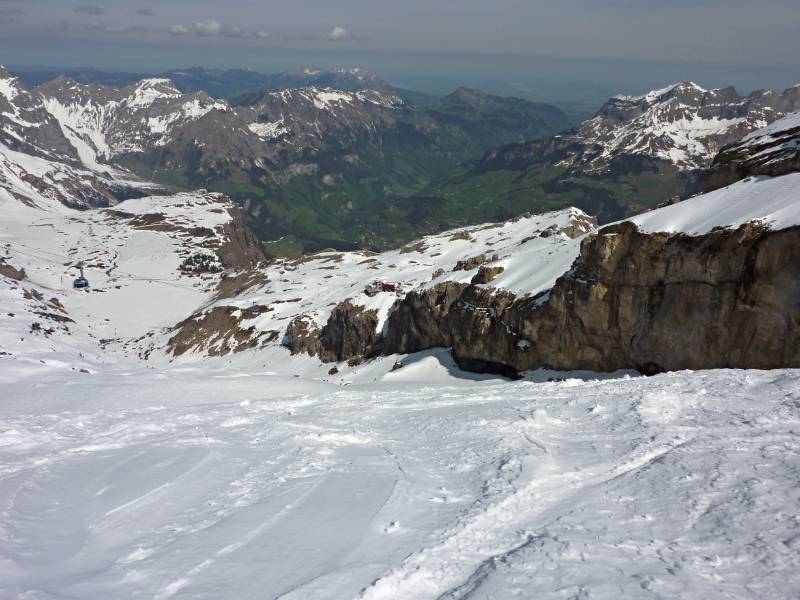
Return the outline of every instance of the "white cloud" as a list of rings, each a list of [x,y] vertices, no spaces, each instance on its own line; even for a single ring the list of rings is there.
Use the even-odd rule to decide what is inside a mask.
[[[222,25],[216,20],[212,19],[207,21],[199,21],[194,23],[193,27],[196,34],[200,36],[218,36],[222,31]]]
[[[188,33],[188,29],[183,25],[179,24],[175,24],[169,28],[169,32],[173,35],[179,36],[180,35],[184,35]]]
[[[335,26],[331,31],[328,36],[330,40],[335,40],[333,41],[345,39],[349,36],[349,32],[344,28],[340,26]]]
[[[266,39],[270,37],[270,35],[265,31],[258,31],[257,33],[256,31],[256,36],[261,39]]]

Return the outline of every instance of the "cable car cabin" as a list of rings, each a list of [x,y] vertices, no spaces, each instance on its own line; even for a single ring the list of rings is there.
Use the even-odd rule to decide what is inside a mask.
[[[250,309],[250,315],[253,317],[259,316],[261,314],[261,310],[260,306],[254,304]]]
[[[85,289],[90,287],[89,280],[84,277],[79,277],[73,281],[73,289]]]

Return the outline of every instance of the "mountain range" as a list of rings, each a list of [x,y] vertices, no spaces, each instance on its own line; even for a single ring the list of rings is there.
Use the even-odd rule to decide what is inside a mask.
[[[82,84],[94,84],[120,88],[127,87],[145,79],[168,79],[183,93],[203,91],[214,97],[231,100],[246,94],[302,87],[328,87],[345,91],[358,91],[366,89],[394,89],[391,85],[373,73],[361,68],[303,68],[277,73],[264,73],[247,69],[216,69],[197,67],[174,69],[156,73],[103,71],[92,69],[59,69],[14,67],[9,69],[25,86],[31,88],[41,85],[59,77],[65,77]],[[417,92],[408,92],[421,99],[426,96]]]
[[[267,77],[244,71],[269,89],[219,101],[204,91],[189,91],[216,77],[220,84],[242,73],[193,69],[171,73],[183,86],[167,78],[148,78],[123,87],[78,82],[62,76],[28,91],[6,71],[1,75],[12,109],[4,112],[8,133],[23,125],[9,118],[23,109],[36,134],[7,138],[9,149],[21,148],[19,139],[44,139],[35,154],[82,173],[70,180],[92,182],[72,204],[99,205],[138,193],[125,182],[150,181],[178,192],[200,187],[228,194],[243,207],[268,256],[294,256],[328,247],[339,249],[396,247],[425,234],[488,220],[502,220],[527,212],[576,206],[606,223],[700,191],[704,174],[720,148],[800,108],[800,86],[780,94],[761,90],[743,98],[732,88],[708,91],[688,81],[638,96],[613,97],[592,118],[571,129],[567,116],[554,106],[512,98],[503,98],[466,88],[419,106],[373,74],[360,69],[300,70]]]
[[[324,247],[382,247],[400,244],[418,234],[447,227],[450,216],[434,203],[403,200],[423,189],[432,179],[463,161],[480,156],[493,145],[548,135],[570,126],[566,115],[554,106],[492,96],[463,88],[425,108],[420,108],[379,83],[375,77],[359,70],[338,73],[305,71],[300,76],[318,82],[350,81],[379,88],[354,91],[315,87],[297,87],[246,95],[232,102],[212,99],[206,92],[182,93],[169,79],[145,79],[123,88],[79,83],[61,76],[28,93],[62,125],[64,136],[81,151],[84,167],[100,173],[119,168],[174,189],[206,188],[227,193],[247,209],[252,224],[271,254],[292,254]],[[18,81],[6,74],[7,85],[20,86]]]
[[[509,145],[490,150],[480,161],[459,168],[427,189],[426,194],[465,204],[490,204],[512,212],[555,208],[568,204],[580,207],[605,222],[622,218],[656,206],[676,196],[683,198],[700,191],[700,178],[721,148],[740,139],[748,133],[800,109],[800,86],[792,87],[781,94],[761,89],[744,98],[732,88],[706,90],[691,82],[683,82],[639,96],[618,96],[611,99],[591,118],[569,131],[543,140]]]

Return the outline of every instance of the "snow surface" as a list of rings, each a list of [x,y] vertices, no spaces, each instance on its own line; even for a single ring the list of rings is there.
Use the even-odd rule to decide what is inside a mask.
[[[33,320],[47,324],[47,319],[36,318],[37,302],[23,300],[24,290],[30,288],[60,302],[69,318],[77,323],[69,328],[95,339],[93,347],[101,340],[122,342],[177,323],[210,299],[218,281],[218,275],[192,276],[181,273],[177,267],[190,254],[210,254],[209,245],[223,243],[218,228],[231,220],[227,205],[217,195],[183,194],[167,197],[150,197],[125,201],[113,208],[131,215],[160,214],[173,230],[143,230],[133,227],[128,220],[117,217],[113,210],[72,211],[55,202],[40,208],[32,208],[4,195],[0,189],[0,251],[11,266],[25,268],[27,279],[18,286],[0,276],[0,289],[17,304],[29,307],[6,312],[20,313],[0,331],[0,350],[25,355],[30,344],[47,343],[53,348],[59,348],[65,337],[60,332],[52,339],[40,339],[27,330]],[[91,284],[90,292],[77,293],[72,288],[72,280],[79,275],[81,263]],[[195,237],[191,230],[198,226],[216,233],[209,237],[202,233]]]
[[[78,205],[84,204],[83,189],[95,174],[73,168],[65,164],[11,150],[4,144],[0,143],[0,199],[19,204],[15,197],[24,198],[29,202],[42,208],[53,209],[55,204],[60,204],[62,200]]]
[[[639,96],[616,95],[606,110],[602,110],[594,117],[584,122],[578,130],[581,139],[589,146],[598,145],[602,150],[590,159],[591,170],[602,171],[608,168],[608,162],[618,155],[636,155],[660,158],[673,164],[683,171],[707,167],[722,145],[767,124],[786,113],[777,112],[758,98],[758,91],[746,99],[732,100],[720,90],[706,90],[692,82],[682,82]],[[715,108],[721,109],[722,114],[737,115],[724,118],[713,116]]]
[[[85,166],[93,170],[120,176],[119,169],[114,169],[102,163],[123,153],[141,151],[144,146],[163,146],[171,140],[173,131],[179,126],[200,119],[213,111],[228,111],[228,103],[197,95],[182,95],[168,79],[148,79],[140,82],[131,88],[129,93],[122,92],[116,93],[115,99],[107,98],[93,100],[88,87],[73,84],[74,90],[82,94],[78,100],[67,101],[54,97],[42,97],[45,108],[59,123],[64,134],[76,149]],[[120,123],[125,124],[120,131]]]
[[[774,230],[800,225],[800,173],[792,173],[778,178],[753,177],[713,192],[691,198],[664,208],[639,215],[630,219],[641,231],[650,232],[662,231],[699,235],[707,233],[717,227],[735,228],[750,221],[760,221]]]
[[[135,87],[131,96],[126,100],[126,104],[133,107],[148,107],[158,100],[166,98],[174,98],[182,96],[180,91],[175,88],[173,83],[169,79],[157,78],[141,80]]]
[[[772,123],[763,128],[750,133],[741,140],[745,144],[756,140],[760,143],[764,143],[766,138],[780,134],[792,129],[800,128],[800,112],[795,112]]]
[[[685,87],[701,93],[707,93],[708,91],[701,86],[693,82],[678,82],[659,89],[653,90],[643,95],[633,95],[635,96],[619,94],[613,97],[616,99],[634,102],[639,102],[644,101],[651,102],[655,101],[681,87]]]
[[[174,369],[164,371],[104,369],[89,375],[54,369],[21,374],[12,361],[0,358],[4,399],[0,406],[0,596],[10,598],[161,598],[405,599],[468,598],[791,598],[800,591],[800,488],[800,375],[797,371],[677,373],[650,378],[560,381],[408,383],[398,380],[346,387],[231,368]]]
[[[763,164],[777,163],[786,160],[791,160],[800,150],[800,112],[796,112],[774,122],[768,126],[749,134],[733,147],[732,151],[737,152],[744,150],[750,153],[754,148],[758,151],[746,158],[751,161],[757,161]]]
[[[9,77],[0,77],[0,94],[6,98],[13,107],[14,105],[13,101],[19,93],[19,86],[17,78]]]
[[[344,105],[358,106],[367,103],[373,104],[392,109],[400,108],[405,105],[404,100],[398,96],[385,92],[374,90],[367,90],[356,92],[348,92],[326,88],[312,87],[296,88],[272,92],[266,95],[285,103],[289,103],[300,100],[313,105],[316,110],[331,112]]]

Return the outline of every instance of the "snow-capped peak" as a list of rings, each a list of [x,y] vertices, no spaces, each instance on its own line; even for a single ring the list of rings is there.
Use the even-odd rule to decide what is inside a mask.
[[[311,104],[316,110],[325,111],[330,111],[345,105],[371,104],[389,108],[399,108],[405,104],[404,100],[395,94],[376,90],[366,90],[355,92],[342,91],[331,88],[325,88],[310,86],[308,87],[290,89],[267,93],[262,96],[262,101],[270,102],[290,103],[299,102]]]
[[[663,88],[651,91],[642,95],[627,95],[619,94],[614,96],[613,99],[631,102],[643,102],[651,103],[671,95],[679,91],[691,91],[703,94],[708,93],[708,90],[693,82],[689,81],[685,81],[672,84]]]
[[[144,106],[152,104],[156,100],[162,98],[171,98],[180,97],[181,93],[175,86],[171,80],[162,78],[153,78],[149,79],[144,79],[135,85],[133,92],[127,102],[129,106]]]
[[[0,64],[0,96],[5,97],[10,102],[20,94],[21,88],[17,78],[13,76]]]
[[[609,162],[619,155],[645,156],[666,161],[686,171],[706,167],[722,147],[800,107],[800,99],[794,94],[781,95],[759,91],[747,97],[739,96],[733,87],[708,91],[694,82],[686,81],[677,83],[637,96],[615,95],[593,118],[581,124],[576,135],[591,148],[600,148],[597,152],[591,152],[587,157],[594,169],[601,170],[607,168]]]

